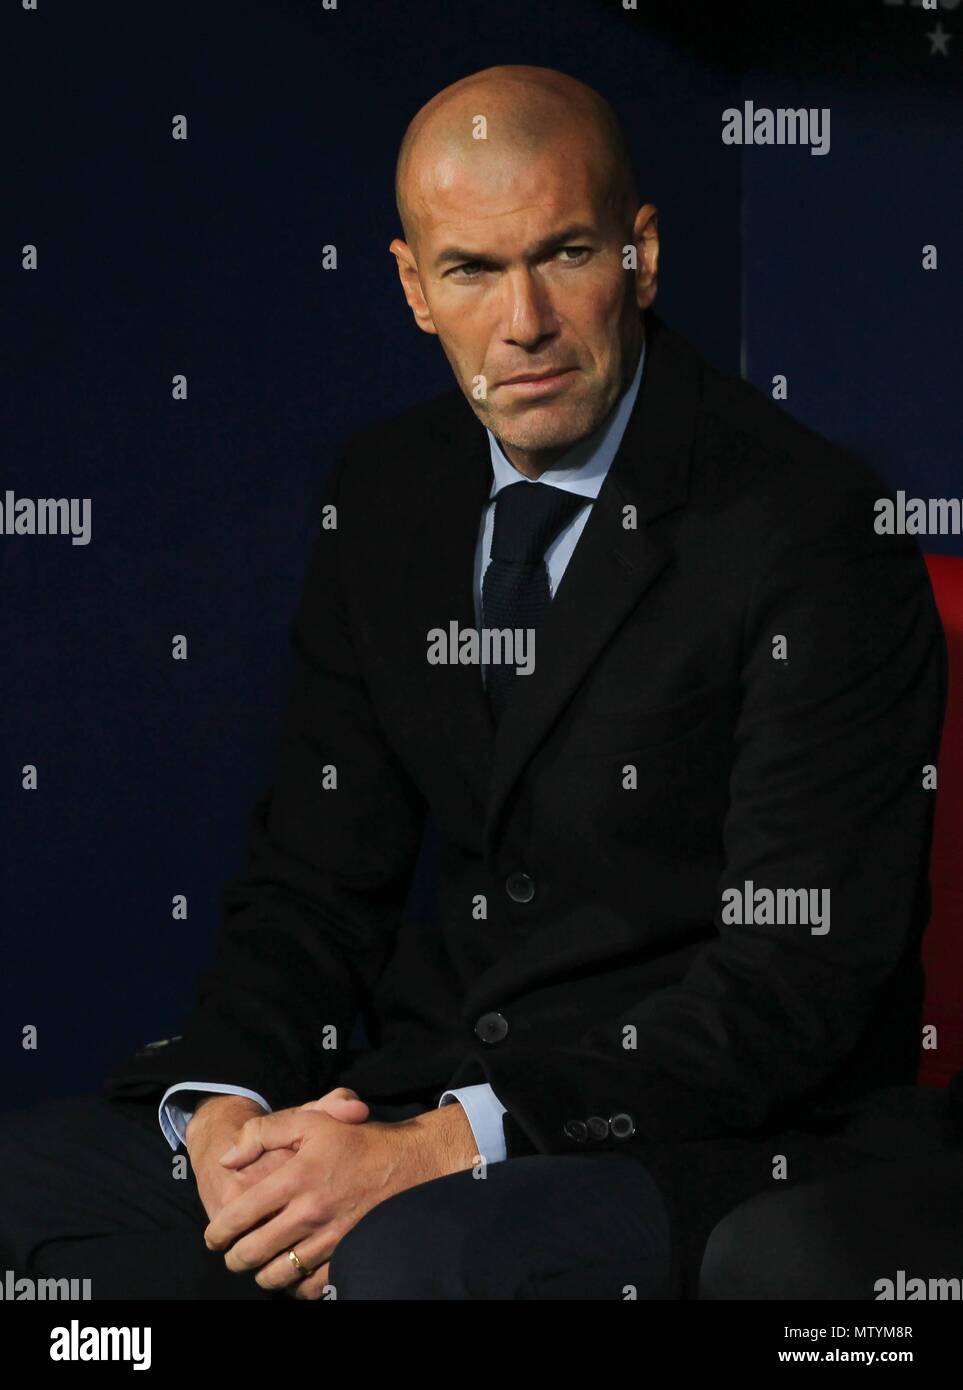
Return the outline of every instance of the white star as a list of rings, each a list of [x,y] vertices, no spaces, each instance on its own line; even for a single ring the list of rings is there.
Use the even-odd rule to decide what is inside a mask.
[[[930,56],[934,56],[938,53],[948,57],[948,46],[952,35],[943,29],[942,25],[939,21],[933,31],[928,31],[926,36],[930,39],[931,45],[931,52]]]

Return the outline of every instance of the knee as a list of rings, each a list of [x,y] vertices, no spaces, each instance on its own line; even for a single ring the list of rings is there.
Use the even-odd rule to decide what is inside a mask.
[[[825,1260],[819,1249],[823,1244],[818,1213],[794,1191],[757,1195],[730,1212],[713,1230],[706,1245],[700,1272],[698,1298],[705,1300],[788,1300],[825,1298]]]
[[[439,1204],[433,1204],[427,1191],[443,1178],[396,1193],[371,1209],[340,1241],[330,1261],[329,1278],[338,1299],[383,1301],[454,1298],[459,1268],[459,1239],[451,1213]]]

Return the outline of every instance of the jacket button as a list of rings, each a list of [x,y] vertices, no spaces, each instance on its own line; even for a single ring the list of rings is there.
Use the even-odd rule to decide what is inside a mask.
[[[625,1139],[631,1137],[635,1131],[634,1117],[625,1112],[620,1112],[610,1117],[609,1122],[609,1127],[613,1136],[618,1139]]]
[[[517,872],[509,875],[506,881],[506,890],[511,900],[518,903],[527,903],[533,899],[535,892],[535,884],[531,876],[523,872]]]
[[[606,1139],[609,1134],[609,1122],[602,1117],[592,1116],[586,1122],[589,1134],[593,1140],[600,1141]]]
[[[568,1138],[580,1143],[585,1142],[588,1136],[588,1129],[585,1123],[580,1120],[567,1120],[563,1126],[563,1134]]]
[[[495,1012],[490,1012],[483,1015],[477,1020],[474,1030],[476,1035],[483,1043],[490,1044],[500,1042],[507,1036],[509,1029],[507,1021],[501,1013]]]

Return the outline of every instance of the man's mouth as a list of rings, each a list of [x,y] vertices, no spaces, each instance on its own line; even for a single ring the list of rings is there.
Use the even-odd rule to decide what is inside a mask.
[[[524,395],[535,395],[550,392],[568,379],[574,372],[576,368],[560,368],[541,373],[524,373],[497,383],[500,388],[507,388]]]

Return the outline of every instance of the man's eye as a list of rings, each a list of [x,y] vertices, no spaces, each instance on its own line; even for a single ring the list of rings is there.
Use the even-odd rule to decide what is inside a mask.
[[[457,276],[466,280],[475,280],[487,269],[487,264],[482,261],[473,261],[454,266],[448,274]],[[562,262],[568,264],[576,264],[592,253],[592,248],[585,246],[568,246],[557,249],[554,256],[572,257]]]

